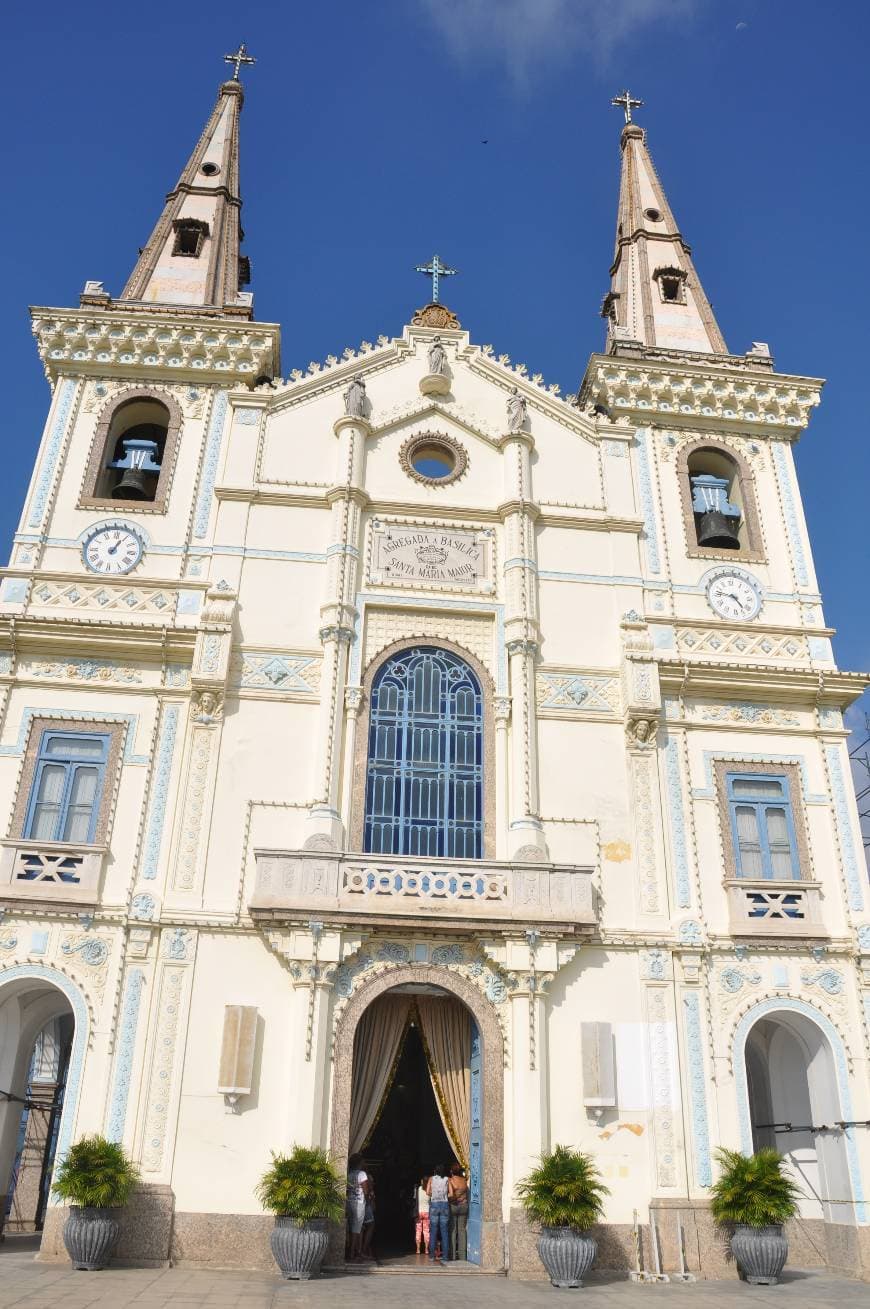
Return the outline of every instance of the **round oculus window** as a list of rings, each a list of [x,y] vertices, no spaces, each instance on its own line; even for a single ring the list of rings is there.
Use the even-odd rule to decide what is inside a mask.
[[[658,209],[651,207],[644,210],[644,215],[650,222],[658,222],[662,221],[662,214]]]
[[[444,434],[432,433],[422,433],[408,439],[401,448],[400,461],[405,472],[416,480],[432,486],[446,484],[460,478],[467,465],[467,456],[463,447],[452,438]]]
[[[220,166],[212,162],[206,162],[201,167],[201,171],[204,175],[209,177],[216,176],[220,171]]]

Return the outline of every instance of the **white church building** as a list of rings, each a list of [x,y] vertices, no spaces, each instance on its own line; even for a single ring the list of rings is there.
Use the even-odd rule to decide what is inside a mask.
[[[337,354],[282,377],[278,325],[256,322],[240,240],[239,119],[244,97],[235,67],[120,296],[90,280],[75,308],[34,308],[33,330],[52,398],[0,596],[0,1160],[7,1232],[43,1231],[41,1259],[62,1259],[62,1210],[48,1196],[52,1162],[80,1135],[97,1131],[124,1143],[143,1175],[125,1224],[120,1257],[134,1263],[273,1267],[256,1184],[273,1151],[321,1143],[340,1166],[361,1150],[378,1185],[378,1255],[401,1258],[413,1248],[412,1185],[437,1162],[460,1161],[470,1175],[469,1259],[484,1269],[543,1276],[514,1188],[541,1152],[560,1142],[592,1153],[609,1188],[598,1265],[633,1268],[635,1215],[647,1261],[688,1268],[715,1276],[729,1267],[707,1202],[718,1147],[778,1146],[804,1190],[790,1259],[870,1275],[870,1082],[870,898],[842,715],[868,682],[835,666],[791,452],[820,398],[821,380],[777,371],[766,344],[729,354],[626,96],[617,227],[603,341],[573,396],[518,363],[484,343],[443,304],[436,257],[431,300],[391,336]],[[337,1229],[328,1262],[342,1264],[343,1236]]]

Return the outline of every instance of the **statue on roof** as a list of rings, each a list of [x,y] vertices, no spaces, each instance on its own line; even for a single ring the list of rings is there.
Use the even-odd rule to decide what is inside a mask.
[[[366,418],[366,392],[365,383],[362,377],[358,375],[353,378],[344,394],[345,412],[347,416]]]
[[[440,336],[435,336],[428,349],[428,370],[430,375],[445,375],[447,372],[447,359],[446,352],[442,343]]]
[[[518,388],[514,386],[506,402],[508,426],[508,432],[518,432],[524,430],[527,416],[527,402],[524,397],[519,394]]]

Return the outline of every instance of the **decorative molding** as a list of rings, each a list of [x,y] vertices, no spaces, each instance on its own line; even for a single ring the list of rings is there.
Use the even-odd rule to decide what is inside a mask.
[[[852,911],[862,911],[864,907],[863,881],[866,875],[862,859],[860,872],[853,836],[850,808],[846,798],[846,787],[841,759],[841,748],[839,744],[825,745],[825,755],[831,787],[835,817],[835,825],[838,837],[847,889],[849,906]]]
[[[41,467],[28,517],[28,526],[32,528],[40,528],[54,480],[66,430],[78,384],[72,378],[65,378],[61,382],[54,416],[42,460]]]
[[[87,934],[79,936],[73,934],[65,937],[60,947],[61,953],[69,956],[76,955],[82,963],[92,968],[102,968],[107,962],[109,955],[109,946],[103,938]]]
[[[744,661],[766,662],[776,660],[788,660],[792,662],[809,662],[809,654],[806,637],[800,635],[734,630],[718,625],[710,628],[678,627],[675,634],[678,654],[721,659],[727,657],[738,657]]]
[[[323,657],[309,655],[293,656],[247,651],[233,659],[231,667],[232,678],[244,689],[292,692],[310,697],[319,694]]]
[[[175,866],[174,885],[176,889],[184,891],[192,890],[195,882],[198,850],[201,838],[205,804],[205,795],[214,735],[208,725],[195,727],[190,747],[190,765],[184,792],[184,808],[180,826],[179,843]]]
[[[721,991],[728,995],[734,996],[741,992],[745,986],[758,987],[763,980],[757,969],[732,965],[728,965],[717,972],[717,982]]]
[[[185,973],[185,967],[173,966],[163,968],[157,1004],[158,1019],[155,1034],[147,1096],[142,1153],[142,1168],[147,1173],[159,1172],[162,1168],[168,1125],[168,1112],[173,1083],[174,1064]]]
[[[651,1077],[656,1178],[657,1186],[673,1188],[677,1182],[676,1159],[676,1140],[674,1122],[672,1025],[667,1011],[667,988],[655,984],[645,987],[648,1024],[649,1062]]]
[[[679,745],[676,737],[669,736],[664,752],[666,781],[671,819],[672,847],[673,851],[677,907],[688,908],[691,903],[690,879],[683,798],[683,783],[679,758]]]
[[[271,375],[275,372],[278,348],[278,329],[276,325],[224,321],[213,317],[206,319],[152,310],[145,314],[114,307],[89,311],[34,308],[32,328],[47,376],[52,380],[65,372],[105,374],[114,369],[129,377],[131,370],[147,369],[149,377],[173,380],[188,371],[198,375],[198,381],[247,382],[263,373]]]
[[[114,1079],[106,1129],[107,1139],[117,1142],[122,1141],[125,1126],[140,1005],[145,976],[142,969],[133,967],[128,974],[118,1024],[118,1038],[115,1055]]]
[[[60,582],[46,580],[35,583],[30,598],[30,608],[41,607],[52,609],[64,608],[158,614],[165,623],[170,620],[174,612],[178,592],[170,587],[156,588],[152,586],[134,587],[122,585],[89,583],[84,581]]]
[[[194,957],[196,944],[196,935],[193,930],[179,927],[165,929],[161,934],[161,953],[163,958],[177,962],[191,963]]]
[[[159,915],[157,901],[151,893],[141,892],[133,896],[130,905],[130,918],[139,921],[154,921]]]
[[[175,744],[180,713],[180,705],[164,703],[154,762],[154,770],[143,851],[142,876],[145,880],[152,880],[156,878],[163,832],[169,801],[169,788]]]
[[[213,402],[201,469],[199,493],[197,499],[193,527],[193,538],[201,539],[206,535],[212,507],[214,488],[228,402],[227,392],[222,390],[216,393]]]
[[[707,1080],[704,1064],[704,1042],[702,1034],[701,998],[698,993],[686,992],[682,998],[684,1011],[688,1065],[688,1076],[694,1150],[695,1178],[697,1185],[707,1188],[712,1185],[712,1169],[706,1096]]]
[[[438,489],[456,482],[462,478],[468,467],[468,454],[464,446],[450,434],[442,432],[425,430],[413,434],[406,438],[399,450],[399,462],[402,469],[409,478],[430,488]],[[453,469],[444,477],[433,477],[420,473],[415,467],[413,461],[415,455],[421,447],[441,445],[447,448],[454,460]]]
[[[661,560],[656,510],[652,482],[652,475],[649,450],[649,432],[640,428],[635,435],[634,442],[637,453],[637,461],[640,496],[644,522],[644,535],[650,572],[654,574],[661,574]]]
[[[732,702],[715,705],[698,703],[694,707],[694,714],[700,720],[706,722],[736,723],[760,726],[799,726],[800,720],[795,713],[774,708],[770,705],[745,702]]]
[[[635,844],[637,855],[639,908],[643,914],[658,914],[661,909],[659,877],[656,843],[656,826],[654,812],[654,761],[651,755],[635,753],[630,756],[630,764],[634,802]]]
[[[22,679],[27,677],[91,682],[141,684],[143,676],[139,670],[128,666],[120,666],[108,660],[98,659],[66,662],[54,661],[40,661],[19,667],[19,674]]]
[[[775,442],[772,446],[773,460],[784,513],[786,528],[793,561],[796,581],[799,587],[809,586],[808,566],[804,549],[801,528],[799,523],[786,446],[781,442]]]
[[[577,673],[548,672],[538,670],[535,678],[537,710],[565,710],[571,714],[582,713],[617,715],[621,708],[620,680],[618,676],[600,676]]]
[[[831,997],[841,996],[844,991],[844,975],[832,967],[827,967],[814,970],[803,970],[800,975],[801,984],[810,988],[818,987]]]
[[[590,360],[581,395],[581,405],[600,404],[610,411],[648,422],[652,414],[666,416],[674,426],[688,424],[702,428],[709,423],[718,429],[733,423],[742,429],[773,430],[791,436],[807,426],[812,408],[820,402],[821,383],[815,378],[777,374],[751,367],[745,358],[731,356],[722,361],[700,362],[697,355],[677,360],[672,352],[658,360],[647,352],[642,360],[596,355]]]

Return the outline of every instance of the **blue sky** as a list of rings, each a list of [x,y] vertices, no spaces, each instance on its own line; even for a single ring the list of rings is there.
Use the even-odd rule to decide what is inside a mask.
[[[866,63],[870,40],[870,6],[850,0],[825,7],[803,0],[370,0],[319,4],[238,3],[122,5],[96,0],[75,8],[50,0],[16,8],[5,38],[9,132],[2,332],[6,379],[5,497],[0,508],[0,532],[7,542],[14,529],[49,398],[28,329],[26,305],[73,305],[86,278],[99,278],[117,295],[205,119],[225,70],[221,57],[243,37],[256,57],[242,120],[242,191],[257,318],[283,323],[283,373],[381,334],[395,335],[425,297],[426,282],[412,270],[436,250],[462,272],[445,285],[445,297],[472,334],[573,392],[603,334],[598,312],[612,252],[621,116],[608,102],[625,84],[647,101],[637,117],[647,129],[654,158],[731,350],[742,353],[754,338],[770,342],[780,370],[827,377],[823,402],[796,454],[828,621],[840,630],[834,647],[842,667],[870,667],[867,573],[866,374],[868,262],[863,256],[868,206]]]

